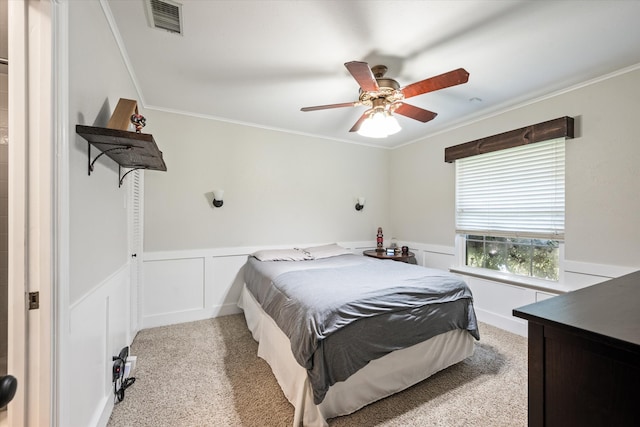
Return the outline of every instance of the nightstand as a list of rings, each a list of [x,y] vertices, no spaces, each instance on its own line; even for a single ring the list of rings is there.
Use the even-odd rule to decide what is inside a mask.
[[[406,254],[398,253],[394,255],[386,255],[386,252],[379,252],[375,250],[367,250],[363,252],[363,255],[379,259],[387,260],[391,260],[403,262],[411,264],[417,264],[416,258],[414,253],[410,252]]]

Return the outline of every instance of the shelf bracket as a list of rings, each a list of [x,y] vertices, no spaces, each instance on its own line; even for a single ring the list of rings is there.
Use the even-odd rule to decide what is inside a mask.
[[[94,170],[94,165],[95,163],[100,157],[108,152],[119,150],[129,150],[133,148],[132,146],[128,146],[124,147],[120,146],[109,149],[103,151],[94,158],[92,162],[91,157],[91,144],[92,143],[88,142],[88,175],[90,176],[92,171]]]
[[[121,187],[124,179],[128,174],[136,170],[143,169],[145,168],[143,167],[136,167],[132,168],[122,175],[121,176],[122,170],[123,169],[119,164],[119,177],[120,175],[119,182],[119,188]]]

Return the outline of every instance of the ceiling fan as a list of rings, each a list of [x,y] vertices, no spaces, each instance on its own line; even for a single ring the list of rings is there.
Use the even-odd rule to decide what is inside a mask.
[[[404,99],[468,82],[469,73],[462,68],[410,84],[401,88],[397,81],[384,76],[387,70],[385,65],[377,65],[370,68],[366,62],[352,61],[344,64],[347,69],[360,86],[359,97],[358,101],[300,108],[303,112],[346,107],[365,106],[369,107],[349,131],[361,133],[365,130],[364,136],[380,137],[364,129],[369,122],[391,118],[393,113],[399,114],[424,123],[434,119],[437,113],[405,103]],[[399,125],[395,122],[394,129],[388,131],[383,136],[400,131]]]

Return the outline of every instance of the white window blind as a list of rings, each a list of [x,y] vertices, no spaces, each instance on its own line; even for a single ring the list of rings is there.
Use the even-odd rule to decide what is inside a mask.
[[[509,237],[522,237],[564,240],[565,194],[565,139],[561,138],[512,148],[456,160],[456,231],[460,234],[474,234]]]

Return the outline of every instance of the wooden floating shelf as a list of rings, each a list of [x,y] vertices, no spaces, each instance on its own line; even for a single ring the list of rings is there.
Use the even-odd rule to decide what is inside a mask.
[[[128,168],[132,169],[119,178],[120,186],[124,177],[133,170],[142,169],[162,171],[166,171],[167,167],[163,159],[162,153],[158,148],[152,135],[115,129],[80,125],[76,125],[76,133],[88,141],[88,172],[90,176],[96,160],[103,155],[110,157],[122,168]],[[92,160],[91,155],[91,149],[92,145],[102,152]]]

